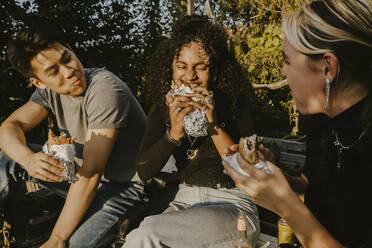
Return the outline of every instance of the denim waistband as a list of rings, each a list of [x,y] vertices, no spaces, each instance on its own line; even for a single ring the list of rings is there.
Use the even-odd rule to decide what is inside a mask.
[[[234,182],[232,180],[228,180],[220,182],[210,181],[206,180],[203,182],[190,183],[186,181],[181,181],[180,183],[190,187],[208,187],[216,189],[225,188],[234,188],[235,186]]]

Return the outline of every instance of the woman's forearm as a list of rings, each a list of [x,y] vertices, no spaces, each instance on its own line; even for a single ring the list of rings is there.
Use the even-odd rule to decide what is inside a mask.
[[[283,174],[284,174],[288,182],[292,189],[296,194],[301,195],[305,194],[308,185],[308,181],[305,175],[303,174],[302,173],[300,177],[295,177],[288,174],[284,172]]]
[[[215,146],[221,157],[222,158],[223,158],[225,150],[234,144],[234,142],[230,136],[220,127],[216,126],[214,126],[209,128],[209,133],[213,141]]]

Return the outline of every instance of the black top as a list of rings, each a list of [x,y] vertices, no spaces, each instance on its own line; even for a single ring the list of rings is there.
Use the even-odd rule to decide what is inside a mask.
[[[370,198],[370,194],[372,187],[372,182],[371,178],[372,172],[372,127],[367,128],[369,123],[361,120],[365,113],[365,109],[367,99],[366,98],[332,119],[322,116],[314,116],[313,119],[312,131],[308,134],[308,152],[306,164],[304,168],[304,174],[309,178],[309,185],[305,197],[305,203],[321,223],[335,238],[348,247],[372,247],[372,202]],[[338,158],[336,148],[333,142],[336,140],[334,131],[336,131],[340,142],[345,146],[349,146],[357,140],[366,128],[366,132],[354,146],[342,153],[341,160],[342,167],[338,170],[337,165]]]
[[[148,122],[139,155],[137,159],[137,167],[139,175],[142,180],[146,180],[156,175],[163,167],[172,153],[175,158],[181,182],[197,186],[214,187],[218,184],[224,187],[233,187],[234,185],[230,177],[224,174],[220,156],[210,136],[203,137],[199,137],[193,145],[192,149],[198,148],[198,154],[193,160],[188,160],[186,153],[190,147],[190,142],[186,134],[182,140],[182,144],[178,147],[167,139],[166,133],[167,125],[169,118],[168,110],[162,110],[156,106],[152,106],[148,116]],[[227,109],[228,103],[216,105],[216,109],[220,108],[218,119],[220,125],[231,138],[236,142],[243,136],[247,136],[253,134],[254,130],[254,124],[253,115],[248,101],[240,101],[239,105],[244,109],[238,117],[238,121],[233,121],[231,114],[223,110]],[[193,141],[193,136],[190,141]]]

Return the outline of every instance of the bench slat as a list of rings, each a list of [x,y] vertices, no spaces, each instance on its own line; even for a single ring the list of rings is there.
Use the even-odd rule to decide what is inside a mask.
[[[306,160],[306,156],[301,154],[297,154],[285,152],[281,152],[280,155],[280,161],[283,162],[289,162],[296,163],[300,165],[304,165]]]

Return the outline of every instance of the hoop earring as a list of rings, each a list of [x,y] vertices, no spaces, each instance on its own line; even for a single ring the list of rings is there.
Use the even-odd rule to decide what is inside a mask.
[[[328,111],[327,110],[328,105],[329,101],[330,89],[330,82],[328,78],[326,78],[325,96],[324,108],[324,112]]]

